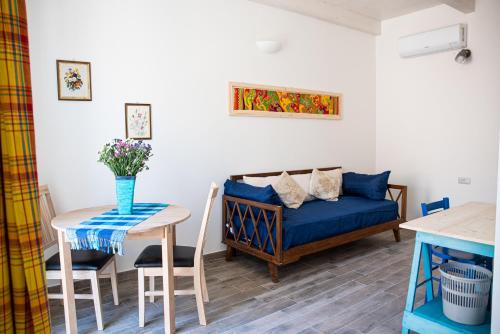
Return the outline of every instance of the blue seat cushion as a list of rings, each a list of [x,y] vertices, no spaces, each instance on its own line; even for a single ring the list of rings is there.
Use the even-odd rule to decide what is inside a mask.
[[[283,208],[283,232],[282,237],[284,250],[349,232],[398,219],[398,202],[387,200],[373,200],[362,197],[345,195],[339,197],[339,201],[332,201],[316,200],[304,203],[297,209]],[[245,228],[243,232],[238,214],[234,214],[233,219],[235,232],[240,235],[240,240],[244,240],[245,231],[249,239],[253,235],[252,244],[258,246],[259,239],[262,246],[268,235],[263,218],[258,222],[258,238],[254,231],[254,226],[250,218],[245,219]],[[266,253],[274,254],[269,240],[265,248]],[[275,224],[271,230],[274,241],[276,233]],[[268,221],[272,221],[271,213],[268,213]],[[254,218],[259,214],[254,211]],[[247,208],[242,207],[241,213]]]
[[[281,201],[278,195],[271,185],[264,187],[258,187],[247,184],[241,182],[237,182],[229,180],[224,183],[224,194],[230,196],[241,198],[268,204],[281,205]]]
[[[382,173],[374,175],[360,174],[352,172],[344,173],[342,176],[342,182],[343,194],[348,195],[360,196],[374,200],[384,200],[386,195],[390,171],[386,171]]]
[[[329,201],[317,200],[304,203],[298,210],[283,208],[283,248],[286,250],[290,248],[368,227],[398,219],[398,206],[397,202],[388,200],[373,200],[361,197],[344,195],[340,197],[338,201]]]

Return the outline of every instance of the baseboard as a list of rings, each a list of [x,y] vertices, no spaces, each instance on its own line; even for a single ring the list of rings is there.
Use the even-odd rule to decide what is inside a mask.
[[[216,251],[208,254],[204,254],[204,260],[208,261],[220,258],[225,256],[226,251],[224,250],[219,250],[221,251]]]

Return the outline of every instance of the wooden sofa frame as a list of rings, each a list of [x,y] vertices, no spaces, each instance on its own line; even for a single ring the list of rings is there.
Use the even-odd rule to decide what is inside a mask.
[[[389,184],[387,191],[388,198],[398,203],[398,219],[313,242],[293,247],[287,250],[283,250],[282,233],[282,206],[274,205],[223,195],[222,242],[227,245],[226,256],[227,261],[231,260],[236,250],[244,252],[266,261],[273,282],[278,282],[278,267],[297,261],[303,256],[311,254],[354,241],[385,231],[392,230],[396,242],[400,242],[399,224],[406,222],[407,194],[407,186]],[[243,176],[262,177],[279,175],[283,172],[270,172],[229,176],[232,181],[243,180]],[[258,224],[264,224],[268,233],[265,240],[261,240],[258,230]],[[313,169],[287,171],[289,175],[310,173]],[[254,228],[250,236],[245,229],[245,224],[249,223],[249,217]],[[235,227],[234,220],[236,214],[241,223],[239,230]],[[323,171],[336,169],[341,167],[318,168]],[[266,249],[270,245],[274,254],[269,254]],[[274,226],[276,230],[276,235],[274,239],[271,232]],[[231,208],[230,203],[234,203]]]

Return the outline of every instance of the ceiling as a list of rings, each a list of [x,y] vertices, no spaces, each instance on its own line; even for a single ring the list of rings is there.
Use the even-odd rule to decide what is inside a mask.
[[[475,0],[250,0],[250,1],[278,8],[313,17],[326,21],[376,35],[380,34],[381,21],[387,19],[407,14],[424,9],[444,4],[466,13],[474,12]]]

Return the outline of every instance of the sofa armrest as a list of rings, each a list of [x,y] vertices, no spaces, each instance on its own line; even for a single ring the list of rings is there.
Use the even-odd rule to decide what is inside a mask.
[[[267,247],[270,245],[273,251],[272,255],[281,258],[282,252],[282,208],[281,206],[264,203],[231,196],[223,195],[223,212],[222,237],[224,242],[230,241],[235,242],[243,242],[249,247],[253,248],[257,251],[266,252]],[[266,232],[263,239],[258,227],[264,227]],[[238,227],[234,220],[235,216],[239,217],[240,226]],[[276,232],[274,238],[272,232],[274,226]],[[246,230],[251,229],[250,233]]]
[[[404,222],[406,222],[407,206],[407,186],[404,185],[388,184],[388,187],[387,192],[391,200],[398,202],[399,208],[399,218]],[[393,195],[393,191],[397,193]]]

